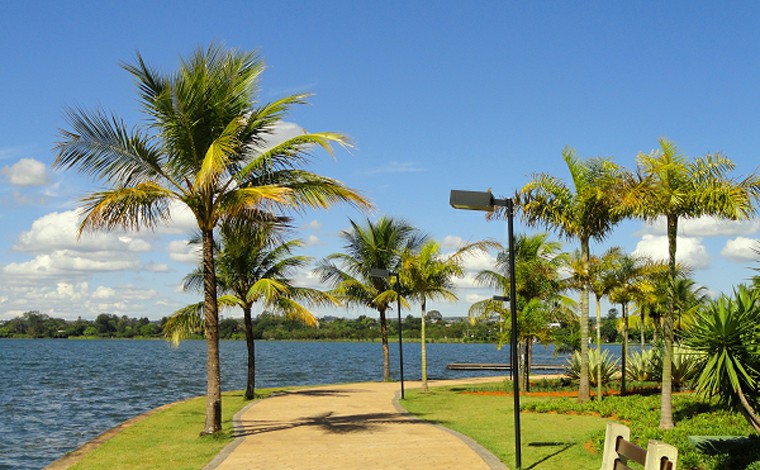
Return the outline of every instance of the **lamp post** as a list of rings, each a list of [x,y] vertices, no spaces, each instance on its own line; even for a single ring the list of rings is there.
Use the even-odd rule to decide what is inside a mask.
[[[490,191],[484,192],[452,190],[450,194],[450,204],[454,209],[476,210],[480,211],[493,212],[495,207],[506,207],[508,230],[510,293],[509,297],[511,318],[511,331],[510,354],[513,383],[515,439],[515,461],[517,470],[521,469],[521,447],[520,414],[519,382],[517,348],[517,318],[516,295],[514,234],[513,222],[514,216],[514,204],[512,198],[495,199]],[[494,300],[508,300],[503,297],[495,297]]]
[[[370,271],[370,276],[380,278],[387,278],[396,277],[395,289],[396,294],[398,323],[399,343],[399,366],[401,399],[405,399],[403,364],[403,350],[402,333],[400,293],[400,279],[399,274],[386,269],[372,268]]]

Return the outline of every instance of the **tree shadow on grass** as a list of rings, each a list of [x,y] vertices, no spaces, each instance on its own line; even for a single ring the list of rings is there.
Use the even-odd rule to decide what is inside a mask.
[[[573,442],[531,442],[527,444],[530,447],[557,447],[557,450],[545,456],[539,460],[528,466],[524,468],[528,469],[532,469],[558,455],[566,451],[577,444]]]

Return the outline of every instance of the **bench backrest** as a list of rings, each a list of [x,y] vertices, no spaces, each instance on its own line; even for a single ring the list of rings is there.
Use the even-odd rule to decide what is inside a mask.
[[[646,450],[630,442],[630,429],[626,426],[611,422],[607,425],[603,458],[601,470],[630,470],[628,462],[636,462],[644,466],[644,470],[676,470],[677,456],[677,448],[655,440],[650,440]]]

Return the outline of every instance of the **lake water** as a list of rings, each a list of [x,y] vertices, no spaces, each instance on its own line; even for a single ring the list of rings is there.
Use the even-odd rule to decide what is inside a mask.
[[[101,340],[0,340],[0,469],[41,468],[110,428],[134,416],[164,404],[205,393],[205,341],[185,341],[176,350],[163,341]],[[382,353],[380,343],[258,341],[257,346],[257,387],[322,384],[382,380]],[[453,362],[508,362],[509,347],[499,350],[492,344],[445,344],[428,344],[428,376],[432,379],[501,375],[505,372],[473,371],[447,371],[446,364]],[[245,388],[246,349],[243,341],[222,341],[221,346],[222,387],[225,391]],[[420,343],[405,343],[404,348],[404,376],[408,381],[420,378]],[[564,363],[564,357],[553,357],[553,347],[535,346],[534,363]],[[398,377],[398,344],[391,344],[391,367],[394,378]]]

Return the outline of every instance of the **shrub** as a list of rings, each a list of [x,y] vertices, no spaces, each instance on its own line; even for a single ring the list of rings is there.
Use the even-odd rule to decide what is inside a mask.
[[[654,355],[654,349],[645,349],[638,353],[629,354],[626,366],[626,373],[628,378],[632,380],[644,382],[653,380],[654,374],[654,368],[652,362]]]
[[[701,363],[703,355],[696,351],[680,345],[674,344],[674,351],[672,365],[672,384],[674,388],[680,390],[692,388],[701,370]],[[652,351],[655,351],[652,358],[652,379],[659,381],[662,379],[662,350],[659,348]]]
[[[619,370],[619,364],[617,360],[613,359],[609,351],[604,351],[600,354],[598,350],[594,349],[589,349],[589,381],[592,386],[597,386],[597,370],[601,367],[601,372],[602,385],[608,384],[612,378]],[[570,358],[566,367],[567,374],[572,380],[576,381],[580,380],[580,375],[581,365],[580,354],[577,350]]]

